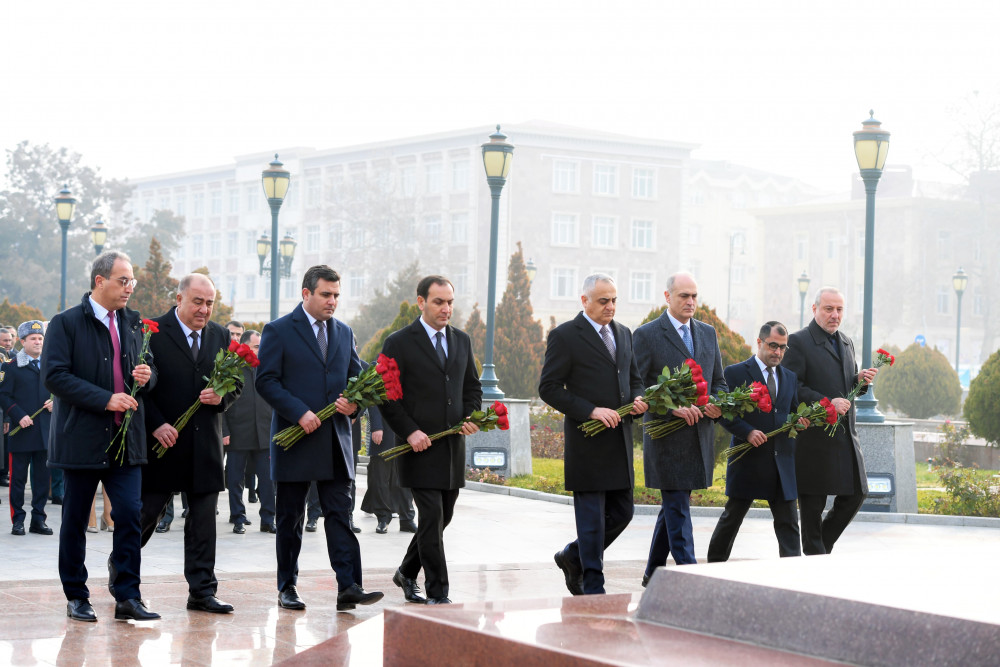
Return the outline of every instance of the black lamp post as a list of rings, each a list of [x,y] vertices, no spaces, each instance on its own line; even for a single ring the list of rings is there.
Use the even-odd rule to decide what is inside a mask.
[[[872,364],[872,318],[873,296],[874,230],[875,194],[888,152],[890,133],[881,129],[881,123],[873,118],[873,111],[870,111],[870,118],[864,121],[862,130],[854,132],[854,146],[860,173],[865,185],[866,203],[863,337],[862,350],[862,368],[870,368]],[[880,423],[885,422],[885,416],[878,412],[873,383],[864,395],[857,399],[857,422]]]
[[[953,276],[953,286],[957,296],[956,338],[955,363],[956,374],[959,372],[959,353],[961,325],[961,311],[962,297],[968,283],[968,276],[960,266],[958,270]]]
[[[54,199],[57,211],[57,216],[61,229],[62,244],[61,253],[61,282],[59,311],[63,311],[66,307],[67,256],[67,233],[77,200],[72,195],[67,183]]]
[[[297,243],[288,232],[280,241],[281,269],[282,277],[289,278],[291,275],[291,267],[294,256]]]
[[[493,362],[496,290],[496,275],[498,244],[499,206],[500,195],[510,169],[513,155],[514,146],[506,141],[507,136],[501,132],[498,124],[496,132],[490,136],[490,141],[482,145],[483,160],[492,199],[491,218],[490,249],[485,360],[481,378],[483,401],[503,400],[504,395],[498,386],[498,380]]]
[[[107,224],[99,219],[91,228],[91,238],[95,251],[95,255],[100,255],[106,242],[107,234]]]
[[[283,168],[283,163],[278,160],[279,155],[275,154],[275,158],[262,173],[262,183],[265,195],[271,209],[272,221],[270,238],[276,242],[270,243],[271,271],[270,320],[275,320],[278,316],[279,288],[280,274],[278,231],[278,212],[285,197],[290,183],[290,172]],[[261,247],[261,241],[258,239],[258,254]]]
[[[804,304],[810,283],[810,279],[804,270],[797,281],[800,298],[800,329],[804,327]]]

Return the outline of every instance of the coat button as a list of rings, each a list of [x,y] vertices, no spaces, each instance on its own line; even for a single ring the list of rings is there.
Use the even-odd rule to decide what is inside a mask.
[[[447,405],[449,405],[449,407],[452,403],[452,400],[449,398],[447,401]]]

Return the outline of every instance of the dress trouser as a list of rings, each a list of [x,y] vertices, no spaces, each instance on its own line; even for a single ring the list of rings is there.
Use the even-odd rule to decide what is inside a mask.
[[[753,503],[752,499],[735,498],[729,497],[711,538],[707,556],[708,562],[721,562],[729,559],[735,539],[744,518]],[[773,519],[774,530],[778,541],[780,557],[801,556],[800,541],[796,505],[796,501],[768,500]]]
[[[854,494],[835,496],[833,506],[824,519],[823,512],[828,496],[799,493],[799,505],[802,539],[802,550],[805,555],[830,554],[835,543],[856,515],[864,501],[866,494],[862,488],[857,466],[854,466]]]
[[[567,558],[579,560],[583,573],[583,594],[604,594],[603,553],[625,529],[635,513],[632,488],[621,490],[582,492],[574,491],[574,509],[577,534],[577,539],[566,546],[563,552]]]
[[[449,583],[443,539],[443,531],[451,522],[460,489],[434,489],[412,488],[412,493],[419,516],[417,530],[412,538],[399,568],[402,575],[415,580],[422,568],[425,576],[425,590],[430,598],[447,598],[449,591]]]
[[[26,483],[30,474],[32,497],[32,511],[31,524],[36,525],[44,523],[47,517],[44,508],[48,499],[49,481],[49,471],[46,465],[47,453],[44,449],[32,452],[26,452],[10,453],[9,458],[10,477],[9,484],[9,500],[12,524],[23,523],[25,519],[26,513],[23,508]]]
[[[218,582],[214,572],[216,557],[216,510],[219,492],[198,493],[187,491],[188,514],[184,523],[184,572],[191,597],[200,598],[216,594]],[[167,505],[172,503],[173,492],[143,491],[142,496],[142,546],[146,544],[153,535],[157,525],[166,513]],[[116,520],[116,533],[118,528]]]
[[[275,491],[270,475],[270,457],[269,450],[228,450],[226,457],[226,466],[225,470],[231,520],[247,519],[243,495],[246,473],[256,476],[258,487],[259,513],[262,523],[270,525],[274,523],[275,509]]]
[[[112,462],[111,467],[103,469],[64,470],[64,499],[59,537],[59,572],[65,595],[69,600],[90,598],[87,583],[88,574],[85,564],[87,532],[91,505],[99,482],[104,484],[104,491],[112,506],[111,514],[115,527],[112,537],[111,563],[117,571],[114,596],[119,600],[140,599],[141,509],[141,467]]]
[[[672,555],[677,565],[697,563],[694,552],[693,533],[690,511],[690,490],[661,490],[661,508],[656,518],[645,575],[651,576],[655,568],[665,566],[668,555]]]

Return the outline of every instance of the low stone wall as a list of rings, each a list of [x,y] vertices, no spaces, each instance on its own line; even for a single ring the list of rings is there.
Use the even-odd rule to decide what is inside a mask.
[[[962,445],[958,463],[968,467],[974,464],[980,468],[991,470],[1000,470],[1000,448],[980,445]],[[935,458],[939,456],[938,443],[914,439],[914,455],[917,462],[925,462],[929,458]]]

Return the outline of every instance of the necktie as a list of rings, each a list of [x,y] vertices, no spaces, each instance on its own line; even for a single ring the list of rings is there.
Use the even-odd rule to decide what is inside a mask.
[[[687,324],[683,324],[680,328],[682,335],[682,339],[690,355],[694,355],[693,343],[688,326]]]
[[[30,364],[35,371],[39,371],[40,370],[39,365],[39,361],[36,359],[31,359]]]
[[[440,363],[443,369],[446,365],[446,360],[447,358],[443,346],[444,333],[439,331],[435,333],[435,349]]]
[[[191,349],[192,357],[196,362],[199,354],[199,332],[193,331],[190,335],[192,339]]]
[[[125,388],[121,363],[121,350],[120,341],[116,325],[115,311],[109,312],[109,328],[113,351],[113,393],[123,393]],[[115,424],[120,425],[123,419],[123,412],[115,412]]]
[[[328,343],[326,331],[326,323],[323,321],[317,321],[318,332],[317,335],[317,341],[320,351],[322,359],[326,362],[328,349]]]
[[[834,349],[834,350],[838,357],[842,356],[841,355],[841,351],[838,337],[834,334],[830,336],[830,340]]]
[[[776,384],[774,376],[774,372],[772,368],[768,367],[767,386],[772,402],[776,399]]]
[[[616,354],[614,342],[609,329],[605,324],[601,328],[599,333],[613,361],[616,357]]]

